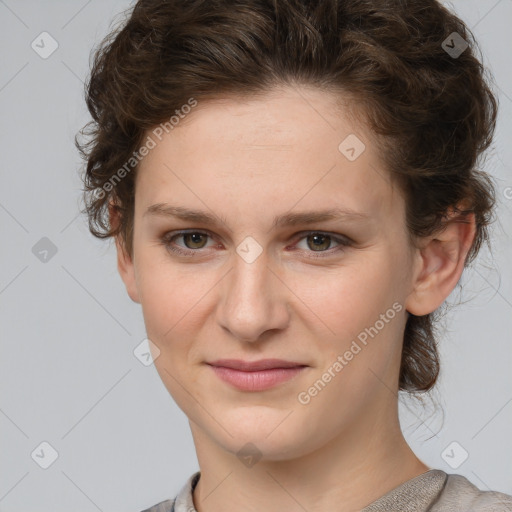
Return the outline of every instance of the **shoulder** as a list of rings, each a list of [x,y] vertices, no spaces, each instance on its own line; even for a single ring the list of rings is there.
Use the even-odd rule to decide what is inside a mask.
[[[431,512],[512,512],[512,496],[507,494],[495,491],[485,491],[481,490],[472,483],[464,476],[456,474],[448,474],[445,484],[436,501],[429,510]]]
[[[174,499],[169,499],[160,502],[148,508],[140,512],[171,512],[173,511]]]
[[[175,498],[162,501],[140,512],[179,512],[183,511],[190,512],[195,511],[193,500],[193,492],[197,484],[200,477],[200,471],[197,471],[189,477]]]

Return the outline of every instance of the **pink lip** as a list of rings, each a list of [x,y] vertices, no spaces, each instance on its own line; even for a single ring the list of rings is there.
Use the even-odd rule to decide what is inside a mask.
[[[284,382],[290,379],[302,371],[306,366],[299,363],[275,359],[268,359],[252,362],[246,362],[241,360],[225,359],[206,364],[211,366],[217,376],[226,382],[242,390],[251,391],[259,391],[267,389]]]

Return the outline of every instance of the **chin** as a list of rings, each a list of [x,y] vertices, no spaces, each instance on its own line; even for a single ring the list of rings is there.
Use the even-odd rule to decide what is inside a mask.
[[[304,425],[295,424],[292,412],[278,409],[272,410],[268,407],[257,406],[253,407],[248,406],[228,414],[221,414],[223,420],[222,424],[227,431],[215,428],[215,435],[217,442],[227,451],[241,457],[246,451],[250,454],[254,451],[261,460],[278,461],[292,459],[306,454],[315,448],[310,445],[312,439],[319,438],[304,429]],[[252,415],[250,409],[254,409]]]

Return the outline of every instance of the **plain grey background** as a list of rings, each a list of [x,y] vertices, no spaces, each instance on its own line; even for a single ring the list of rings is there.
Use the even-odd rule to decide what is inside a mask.
[[[2,232],[2,262],[0,269],[1,342],[0,375],[0,511],[138,511],[175,494],[198,467],[187,419],[166,391],[153,366],[144,366],[132,353],[146,336],[140,306],[129,299],[117,271],[113,244],[93,239],[80,212],[81,161],[72,141],[76,133],[89,119],[83,97],[83,83],[89,71],[89,54],[131,3],[123,0],[56,1],[0,0],[0,33],[2,64],[0,69],[1,153],[0,221]],[[445,317],[447,328],[440,345],[442,373],[434,395],[440,406],[423,411],[406,400],[400,405],[404,434],[420,458],[429,466],[464,475],[480,488],[512,493],[512,272],[510,266],[512,251],[512,62],[512,0],[462,0],[446,3],[466,21],[480,42],[485,62],[495,76],[500,113],[495,141],[484,166],[498,182],[499,220],[493,231],[493,254],[484,249],[474,267],[463,275],[463,293],[456,289],[449,302],[468,301]],[[49,443],[59,456],[46,470],[40,466],[51,462],[52,450],[41,442]],[[52,44],[59,47],[46,59],[40,55],[52,49]]]

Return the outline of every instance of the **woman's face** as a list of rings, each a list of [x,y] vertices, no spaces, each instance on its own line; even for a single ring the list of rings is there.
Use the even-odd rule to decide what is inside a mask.
[[[282,88],[261,99],[246,101],[233,99],[200,103],[170,131],[154,130],[147,133],[156,144],[142,160],[136,182],[133,257],[121,271],[131,297],[142,305],[148,337],[155,345],[155,365],[167,389],[190,420],[194,430],[233,454],[250,441],[270,461],[306,454],[341,436],[353,442],[396,414],[396,392],[407,303],[416,261],[406,239],[403,197],[392,186],[367,132],[352,124],[336,107],[335,98],[320,90]],[[250,362],[276,358],[304,366],[300,369],[253,374],[223,371],[241,382],[227,382],[209,363],[225,358]],[[172,208],[202,213],[185,220],[172,215]],[[271,384],[276,374],[285,379]]]

